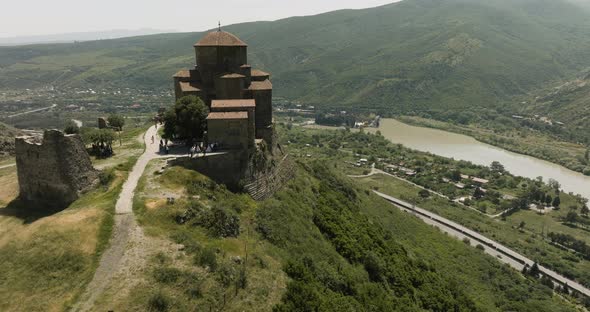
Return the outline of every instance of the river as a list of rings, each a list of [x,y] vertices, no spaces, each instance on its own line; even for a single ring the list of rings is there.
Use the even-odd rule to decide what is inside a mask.
[[[563,191],[581,195],[590,199],[590,177],[553,163],[528,156],[507,151],[491,145],[480,142],[471,137],[440,130],[408,125],[393,119],[382,119],[378,130],[391,142],[400,144],[413,149],[451,158],[469,161],[476,164],[488,166],[494,161],[499,161],[511,174],[531,178],[542,176],[546,182],[549,178],[557,180],[561,184]],[[374,132],[378,129],[367,129],[367,131]]]

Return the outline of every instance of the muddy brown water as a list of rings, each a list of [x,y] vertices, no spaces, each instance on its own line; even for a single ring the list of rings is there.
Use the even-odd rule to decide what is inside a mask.
[[[367,129],[372,132],[381,131],[382,135],[392,142],[417,150],[459,160],[465,160],[480,165],[488,166],[494,161],[499,161],[510,172],[515,175],[531,178],[542,176],[546,182],[549,178],[557,180],[561,184],[563,191],[581,195],[590,199],[590,177],[553,163],[536,158],[512,152],[487,144],[478,141],[471,137],[440,130],[409,125],[393,119],[382,119],[379,129]]]

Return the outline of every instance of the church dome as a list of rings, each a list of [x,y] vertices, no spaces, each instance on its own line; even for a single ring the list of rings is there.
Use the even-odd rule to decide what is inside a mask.
[[[223,31],[219,30],[215,31],[209,33],[199,40],[195,45],[197,47],[225,46],[240,46],[244,47],[248,45],[234,35],[230,33]]]

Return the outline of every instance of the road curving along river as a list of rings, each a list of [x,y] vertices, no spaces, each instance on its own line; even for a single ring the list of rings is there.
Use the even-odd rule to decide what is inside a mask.
[[[389,140],[394,143],[403,145],[409,148],[459,160],[466,160],[476,164],[489,166],[494,161],[499,161],[510,172],[515,175],[531,178],[542,176],[546,182],[550,178],[557,180],[565,192],[572,192],[590,199],[590,177],[553,163],[528,156],[511,152],[491,145],[480,142],[471,137],[435,129],[408,125],[393,119],[382,119],[379,129],[370,128],[366,130],[374,133],[378,130]]]

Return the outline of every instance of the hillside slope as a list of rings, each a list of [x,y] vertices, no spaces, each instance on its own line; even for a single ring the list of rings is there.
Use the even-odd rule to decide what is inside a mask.
[[[555,80],[566,77],[590,66],[590,14],[567,0],[406,0],[401,2],[371,9],[338,11],[314,16],[289,18],[273,22],[248,23],[224,27],[239,36],[250,45],[251,63],[273,73],[276,96],[326,106],[401,112],[417,110],[476,107],[494,107],[499,103]],[[0,89],[47,86],[72,87],[129,86],[143,88],[171,88],[171,74],[194,63],[192,45],[203,33],[180,34],[168,34],[80,43],[0,48]]]
[[[129,294],[106,300],[116,303],[106,307],[116,310],[146,310],[155,308],[155,302],[162,302],[171,311],[185,311],[197,306],[207,310],[245,311],[424,311],[574,311],[572,305],[553,295],[550,289],[520,275],[478,250],[445,235],[417,219],[394,208],[342,174],[336,163],[323,161],[298,162],[295,172],[295,178],[273,197],[263,202],[254,202],[245,195],[232,193],[202,175],[180,167],[170,167],[161,175],[144,175],[135,203],[135,211],[146,232],[182,244],[186,255],[177,259],[162,255],[145,271],[144,281],[134,286]],[[173,204],[168,204],[153,194],[155,190],[184,194]],[[154,163],[151,168],[161,168],[162,163]]]
[[[559,82],[548,87],[532,93],[527,99],[530,103],[525,107],[521,108],[522,113],[527,115],[538,114],[546,116],[550,116],[553,120],[561,122],[570,128],[585,129],[590,129],[590,71],[586,71],[576,78]]]
[[[16,136],[22,135],[22,132],[14,128],[0,122],[0,156],[9,155],[14,153],[14,140]]]

